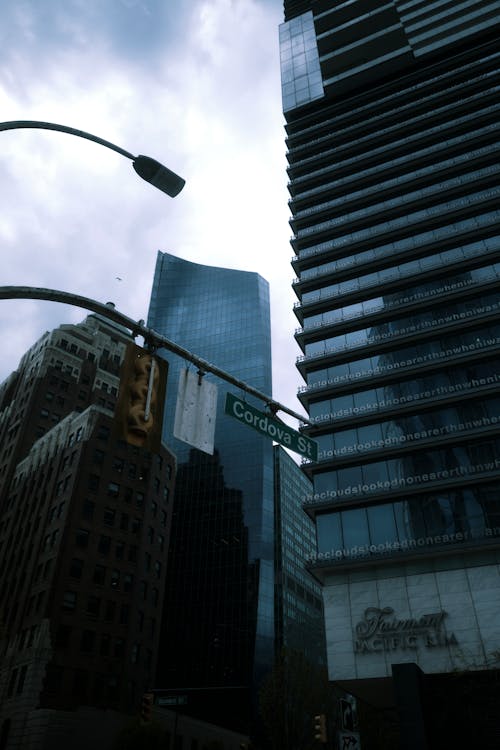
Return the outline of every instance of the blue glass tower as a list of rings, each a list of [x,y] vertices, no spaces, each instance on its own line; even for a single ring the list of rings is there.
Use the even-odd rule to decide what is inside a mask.
[[[215,378],[219,390],[214,455],[208,455],[172,437],[179,372],[187,364],[167,352],[170,368],[163,438],[177,457],[178,465],[162,641],[162,646],[156,684],[166,688],[185,688],[189,697],[188,710],[219,724],[233,723],[236,728],[248,728],[255,691],[262,675],[272,666],[274,641],[273,506],[273,457],[271,441],[223,413],[227,383]],[[199,265],[159,252],[157,260],[147,324],[190,351],[262,391],[271,395],[271,357],[269,291],[267,282],[255,273]]]
[[[498,388],[500,380],[500,211],[498,114],[500,107],[499,4],[488,0],[449,1],[415,0],[285,0],[285,22],[280,28],[283,107],[286,119],[293,238],[298,345],[303,349],[297,365],[306,383],[298,395],[316,425],[306,431],[320,443],[320,461],[305,467],[315,486],[305,505],[317,524],[317,552],[311,566],[323,582],[330,677],[359,695],[379,699],[390,682],[394,664],[413,663],[426,674],[444,675],[461,670],[492,671],[499,665],[493,656],[500,647],[500,583],[497,570],[500,544],[500,433]],[[447,722],[436,717],[435,738]],[[434,620],[420,619],[433,612]]]

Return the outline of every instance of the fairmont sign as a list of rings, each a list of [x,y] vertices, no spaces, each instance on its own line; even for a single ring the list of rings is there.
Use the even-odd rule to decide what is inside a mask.
[[[233,417],[293,451],[300,454],[313,461],[317,461],[318,449],[317,443],[298,432],[292,429],[282,422],[256,409],[244,401],[227,392],[225,406],[225,413]]]
[[[451,645],[458,645],[457,639],[453,633],[447,634],[442,627],[444,618],[448,615],[445,611],[422,615],[418,618],[411,618],[399,619],[394,616],[394,610],[389,607],[381,608],[370,607],[365,610],[363,618],[356,626],[355,630],[354,651],[361,654],[406,649],[445,647]]]

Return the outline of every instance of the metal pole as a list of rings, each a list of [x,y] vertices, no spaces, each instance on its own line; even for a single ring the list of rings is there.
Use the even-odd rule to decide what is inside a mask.
[[[57,131],[80,137],[94,142],[106,147],[132,160],[134,169],[140,177],[171,197],[175,197],[181,191],[185,184],[185,180],[164,165],[149,156],[141,155],[136,156],[115,144],[87,132],[67,126],[51,122],[24,120],[10,121],[0,122],[0,131],[28,128],[41,129]]]
[[[41,299],[75,306],[97,313],[130,330],[133,337],[142,336],[149,347],[155,349],[165,348],[197,366],[203,372],[209,372],[262,401],[269,407],[272,412],[281,411],[308,425],[313,425],[313,422],[250,385],[236,378],[222,369],[201,358],[145,325],[143,320],[135,321],[114,308],[87,297],[52,289],[26,286],[1,286],[0,291],[0,299]]]
[[[17,121],[0,122],[0,131],[16,129],[30,128],[52,130],[62,132],[90,140],[111,149],[128,158],[134,160],[135,156],[129,152],[110,142],[100,138],[87,132],[63,125],[49,122],[24,120]]]

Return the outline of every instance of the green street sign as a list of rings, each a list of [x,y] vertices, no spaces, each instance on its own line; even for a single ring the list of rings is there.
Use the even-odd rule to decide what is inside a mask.
[[[318,447],[316,442],[289,427],[283,423],[258,410],[230,393],[226,393],[225,413],[233,417],[293,451],[313,461],[317,461],[318,453]]]

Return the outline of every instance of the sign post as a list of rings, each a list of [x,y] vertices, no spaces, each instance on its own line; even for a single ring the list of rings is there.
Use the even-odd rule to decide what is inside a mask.
[[[257,409],[230,393],[226,393],[225,413],[236,419],[293,451],[313,461],[317,461],[318,447],[316,442],[289,427],[284,423]]]

